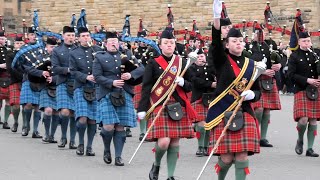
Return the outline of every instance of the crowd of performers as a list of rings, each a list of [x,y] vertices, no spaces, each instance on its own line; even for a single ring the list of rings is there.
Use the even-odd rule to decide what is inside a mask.
[[[176,42],[172,27],[167,27],[159,36],[157,43],[161,53],[143,42],[138,42],[134,45],[129,42],[123,42],[116,32],[104,32],[106,37],[101,44],[94,44],[87,27],[76,28],[68,26],[63,27],[63,42],[58,42],[56,38],[46,37],[45,48],[31,48],[37,44],[36,29],[28,28],[26,45],[21,37],[16,36],[12,47],[6,45],[5,31],[0,32],[0,99],[5,100],[4,115],[1,123],[3,128],[17,133],[18,127],[22,128],[22,136],[28,136],[31,129],[31,119],[33,119],[32,138],[42,138],[43,143],[57,143],[60,149],[69,144],[69,149],[75,149],[77,155],[96,156],[92,146],[98,124],[104,147],[103,161],[108,164],[113,163],[117,166],[124,166],[122,152],[127,138],[132,136],[130,129],[140,125],[139,141],[155,142],[155,158],[148,176],[150,180],[158,180],[162,157],[167,153],[167,164],[168,180],[174,180],[174,174],[179,154],[179,139],[197,137],[198,147],[194,154],[199,157],[210,155],[213,146],[218,140],[227,122],[239,99],[244,99],[240,108],[214,154],[220,157],[215,167],[219,179],[225,179],[230,167],[234,164],[236,179],[243,180],[249,173],[249,156],[260,152],[260,147],[274,147],[267,138],[268,127],[270,120],[270,111],[281,109],[279,94],[279,84],[276,80],[276,73],[284,72],[288,87],[295,87],[287,91],[294,93],[293,115],[297,125],[298,137],[295,150],[300,156],[303,152],[304,134],[307,129],[307,145],[306,156],[315,157],[320,156],[312,149],[317,131],[317,122],[320,118],[319,79],[319,52],[313,49],[309,32],[299,32],[298,49],[291,53],[283,44],[279,46],[271,39],[265,38],[270,32],[261,26],[255,29],[252,42],[246,42],[240,30],[233,27],[230,19],[222,16],[222,3],[218,0],[214,0],[213,11],[212,42],[206,46],[197,37],[193,37],[184,45]],[[256,62],[264,61],[266,69],[255,82],[253,76]],[[41,136],[37,127],[42,118],[45,131]],[[60,124],[61,130],[60,142],[56,140],[55,131]],[[137,37],[146,37],[147,33],[144,29],[137,33]],[[11,128],[8,122],[9,114],[13,114],[14,122]],[[190,65],[191,53],[196,54],[196,61]],[[19,126],[20,105],[22,114],[23,123]],[[115,149],[114,156],[110,149],[112,140]],[[71,134],[67,135],[68,127]],[[86,145],[84,141],[87,132]],[[76,133],[79,139],[76,143]]]

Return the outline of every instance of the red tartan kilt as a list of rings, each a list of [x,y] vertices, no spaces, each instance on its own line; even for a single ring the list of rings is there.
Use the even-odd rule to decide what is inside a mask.
[[[186,112],[184,107],[182,107],[184,114],[183,118],[179,121],[175,121],[171,120],[167,113],[165,109],[161,112],[159,117],[156,121],[153,127],[150,131],[147,137],[147,140],[151,141],[155,141],[159,138],[167,137],[172,138],[192,138],[194,137],[194,133],[192,125],[192,121],[187,118]],[[148,121],[148,127],[150,126],[154,118],[156,117],[157,113],[161,107],[162,106],[158,106],[153,112],[150,117]],[[171,96],[171,98],[168,103],[169,104],[175,103],[176,102]]]
[[[264,108],[272,110],[280,110],[281,108],[280,98],[279,95],[275,79],[273,79],[273,89],[270,91],[266,91],[261,88],[263,87],[260,87],[261,91],[261,96],[259,101],[252,103],[252,107],[255,108]],[[265,77],[265,75],[263,75],[262,78],[263,80]]]
[[[134,95],[133,100],[135,109],[137,109],[139,104],[139,102],[141,98],[142,84],[141,84],[134,86]]]
[[[308,99],[306,95],[306,91],[300,91],[294,94],[294,120],[297,121],[302,117],[305,117],[317,119],[319,122],[320,118],[320,96],[319,96],[317,100],[312,100]],[[320,95],[320,91],[318,88],[319,95]]]
[[[9,87],[9,102],[11,106],[14,105],[20,105],[20,97],[21,87],[21,83],[13,83],[15,84],[11,84]]]
[[[205,121],[207,116],[208,108],[204,106],[201,99],[199,100],[198,100],[194,102],[191,104],[193,108],[197,113],[197,119],[193,122],[198,122]]]
[[[248,152],[248,155],[251,155],[255,153],[259,153],[260,151],[260,143],[259,134],[256,121],[250,114],[244,112],[244,116],[245,120],[244,126],[241,130],[234,132],[227,130],[226,134],[223,138],[217,150],[216,155],[229,153]],[[211,144],[215,144],[222,132],[224,127],[224,121],[222,121],[222,122],[212,129],[210,133],[210,142]]]
[[[4,87],[0,87],[0,98],[1,100],[5,99],[9,99],[9,87],[3,88]]]

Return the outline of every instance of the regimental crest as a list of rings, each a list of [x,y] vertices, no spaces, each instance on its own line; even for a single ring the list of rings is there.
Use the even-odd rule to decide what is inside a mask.
[[[158,89],[157,87],[157,90],[155,92],[157,96],[163,95],[162,94],[162,93],[164,89],[161,85]]]
[[[241,78],[243,79],[237,83],[235,87],[238,92],[243,92],[245,90],[246,86],[246,85],[248,82],[249,81],[245,78]]]
[[[177,73],[177,66],[173,66],[171,67],[169,72],[174,75]]]
[[[163,84],[166,86],[169,86],[171,82],[172,79],[169,75],[167,78],[163,80]]]

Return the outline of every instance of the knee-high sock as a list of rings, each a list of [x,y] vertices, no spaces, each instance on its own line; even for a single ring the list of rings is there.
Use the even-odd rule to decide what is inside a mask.
[[[215,166],[216,173],[218,174],[218,180],[224,180],[227,174],[229,169],[232,165],[232,163],[228,164],[224,163],[221,159],[220,156],[217,163]]]
[[[76,125],[77,126],[77,130],[79,138],[79,144],[84,144],[84,136],[87,126],[86,122],[85,124],[83,124],[78,121]]]
[[[205,148],[209,147],[210,134],[210,130],[206,130],[205,132],[204,145]]]
[[[68,119],[70,119],[70,125],[69,123],[70,131],[70,142],[75,142],[75,138],[77,130],[75,117],[73,116],[72,116]]]
[[[168,177],[173,177],[175,170],[177,161],[179,157],[179,146],[175,147],[170,146],[167,151],[167,165],[168,173]]]
[[[122,153],[122,152],[126,138],[126,132],[124,131],[114,131],[113,142],[114,142],[115,150],[115,157],[121,157]]]
[[[205,132],[205,131],[204,127],[198,126],[197,134],[198,133],[200,133],[200,137],[198,137],[198,146],[200,147],[204,147]]]
[[[314,144],[315,137],[317,134],[317,125],[313,125],[309,124],[308,127],[307,137],[308,141],[308,149],[313,148],[313,144]]]
[[[33,122],[33,132],[38,132],[38,126],[41,119],[41,112],[39,111],[34,111]]]
[[[88,141],[87,144],[87,148],[92,147],[92,143],[96,132],[96,124],[88,124],[87,127],[87,137]]]
[[[261,125],[263,115],[263,111],[257,110],[255,110],[255,115],[260,125]]]
[[[48,137],[49,137],[51,120],[52,116],[49,116],[45,114],[43,116],[43,121],[45,129],[45,136]]]
[[[102,137],[102,138],[104,145],[104,151],[106,152],[110,152],[110,145],[114,134],[114,130],[108,131],[103,128],[102,129],[100,133],[100,134]]]
[[[24,127],[28,129],[29,132],[30,128],[30,121],[32,113],[32,109],[26,109],[22,110],[24,111],[24,117],[25,115],[24,123]]]
[[[59,119],[60,118],[61,128],[61,132],[62,136],[61,134],[61,139],[67,139],[67,133],[69,120],[69,116],[60,115]]]
[[[270,113],[263,113],[261,124],[261,139],[266,139],[267,132],[270,118]]]
[[[245,160],[247,161],[235,161],[235,170],[236,180],[244,180],[246,179],[246,175],[250,173],[249,170],[249,160]]]
[[[305,123],[305,125],[301,124],[298,122],[297,125],[298,135],[298,139],[299,141],[303,141],[304,134],[306,130],[307,126]]]
[[[156,142],[155,147],[156,152],[155,153],[155,161],[154,165],[156,166],[160,166],[161,162],[161,160],[163,156],[167,150],[168,149],[162,149],[158,146],[158,142]]]
[[[141,119],[143,120],[140,120],[140,133],[146,133],[146,131],[147,121],[145,119]]]
[[[11,112],[11,106],[9,105],[5,105],[4,110],[4,122],[7,122]]]
[[[52,120],[50,134],[50,135],[53,139],[58,125],[59,123],[59,115],[52,115]]]
[[[12,110],[14,119],[14,123],[18,123],[19,116],[20,112],[20,107],[17,108],[13,107],[12,106]]]

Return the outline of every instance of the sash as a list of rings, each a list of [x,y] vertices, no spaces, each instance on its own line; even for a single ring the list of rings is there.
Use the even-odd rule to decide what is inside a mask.
[[[245,61],[243,66],[239,74],[233,82],[217,97],[210,103],[209,108],[207,115],[205,127],[206,130],[210,130],[214,127],[216,126],[223,120],[225,112],[233,110],[237,105],[240,99],[241,99],[240,95],[243,91],[247,90],[248,85],[254,83],[253,79],[255,72],[255,62],[252,60],[247,59],[249,58],[245,58]]]

